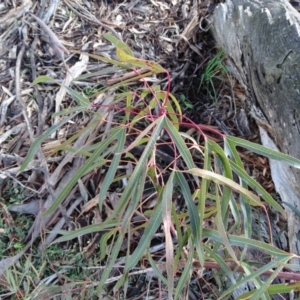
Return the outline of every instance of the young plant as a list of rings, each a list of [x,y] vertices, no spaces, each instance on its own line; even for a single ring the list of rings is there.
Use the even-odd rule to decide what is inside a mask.
[[[89,286],[85,282],[64,278],[67,284],[36,288],[32,296],[38,299],[46,295],[62,294],[66,288],[71,295],[77,289],[96,288],[97,297],[113,296],[126,298],[134,289],[133,284],[138,276],[145,275],[149,278],[155,276],[156,280],[148,282],[147,297],[161,295],[166,299],[177,299],[188,298],[192,274],[201,274],[204,269],[218,269],[231,283],[231,287],[221,292],[208,286],[217,297],[226,298],[239,286],[250,281],[256,284],[251,297],[268,299],[275,289],[270,290],[272,279],[284,276],[283,267],[295,269],[295,265],[287,264],[295,255],[276,248],[272,243],[272,234],[270,234],[270,243],[254,239],[252,233],[252,209],[259,209],[267,214],[266,206],[271,206],[284,217],[285,211],[245,170],[236,148],[241,147],[273,159],[282,160],[295,167],[300,168],[300,161],[291,157],[235,137],[226,136],[210,126],[195,124],[183,115],[178,101],[170,92],[170,85],[165,92],[157,85],[149,85],[146,79],[154,74],[162,73],[170,80],[168,72],[157,63],[135,58],[127,45],[110,35],[104,35],[116,48],[118,61],[95,55],[90,56],[119,68],[125,73],[119,78],[114,78],[112,84],[98,92],[97,97],[106,100],[96,105],[73,89],[66,87],[67,91],[77,101],[78,106],[58,114],[67,116],[35,140],[19,171],[25,171],[37,151],[47,137],[83,112],[93,115],[92,121],[51,152],[51,156],[62,151],[69,155],[70,168],[78,167],[75,172],[68,176],[66,182],[40,218],[47,218],[66,205],[67,199],[76,192],[87,201],[79,215],[94,209],[94,214],[101,216],[101,221],[69,231],[58,231],[61,235],[53,243],[61,244],[79,241],[83,236],[99,237],[98,252],[93,253],[99,271],[89,277]],[[213,61],[209,63],[200,82],[213,85],[213,79],[223,70],[220,51]],[[258,264],[248,259],[248,251],[253,249],[266,255],[266,262]],[[91,181],[95,174],[99,175],[99,182],[94,186],[96,195],[91,197],[83,182]],[[136,81],[143,81],[143,88],[118,89]],[[50,77],[39,77],[33,84],[41,83]],[[186,128],[193,128],[195,133],[192,137],[186,133]],[[285,287],[284,293],[292,291],[295,285]],[[263,274],[268,274],[268,279],[263,281],[259,278]],[[157,251],[157,240],[161,240],[162,247]],[[80,138],[84,141],[77,145]],[[244,277],[235,274],[244,273]]]
[[[217,54],[210,60],[208,62],[200,78],[200,83],[198,88],[198,92],[201,88],[205,87],[209,95],[216,101],[217,97],[217,92],[215,87],[215,83],[216,79],[222,80],[221,76],[227,73],[227,70],[223,63],[224,57],[223,51],[222,50],[218,50]]]

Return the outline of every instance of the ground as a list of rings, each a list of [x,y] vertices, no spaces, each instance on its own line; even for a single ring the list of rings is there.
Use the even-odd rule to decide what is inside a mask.
[[[170,141],[164,135],[157,137],[156,157],[147,162],[154,165],[153,174],[149,172],[140,201],[131,224],[121,221],[129,228],[123,236],[106,227],[101,227],[102,222],[115,215],[124,194],[124,185],[129,184],[135,163],[142,158],[146,147],[135,140],[151,122],[134,117],[140,115],[155,116],[155,107],[151,98],[154,86],[159,97],[168,89],[182,109],[181,131],[192,134],[193,124],[200,124],[211,140],[222,145],[219,133],[245,138],[253,142],[260,142],[255,124],[247,115],[245,93],[228,71],[224,54],[215,44],[209,31],[210,23],[209,17],[218,1],[149,1],[89,1],[79,2],[63,0],[57,6],[49,1],[43,1],[38,5],[24,0],[23,4],[7,1],[3,4],[0,19],[0,80],[2,88],[1,102],[0,139],[1,154],[0,248],[2,259],[0,267],[10,267],[6,274],[2,273],[0,294],[2,298],[47,299],[53,294],[92,299],[100,293],[104,299],[165,299],[167,288],[171,285],[164,277],[158,278],[155,266],[159,261],[162,274],[168,273],[167,237],[161,227],[152,234],[147,252],[132,270],[126,284],[121,280],[128,255],[137,249],[150,215],[157,203],[157,188],[167,183],[171,174],[170,164],[177,158]],[[224,276],[212,268],[204,270],[194,263],[188,286],[182,287],[189,299],[215,299],[223,287]],[[239,153],[248,173],[276,198],[267,159],[242,149]],[[122,148],[118,149],[118,143],[106,145],[107,156],[101,152],[101,141],[114,125],[128,119],[134,126],[134,131],[128,131]],[[114,154],[127,150],[127,155],[117,162],[115,179],[109,187],[103,187],[115,158]],[[179,284],[185,270],[182,257],[177,256],[175,280]],[[179,195],[172,208],[180,209],[183,216],[188,210]],[[60,234],[81,229],[72,239],[56,241]],[[55,40],[30,13],[43,20],[59,40]],[[178,242],[184,249],[187,260],[189,256],[184,240],[188,238],[183,229]],[[187,218],[181,216],[170,230],[174,241],[177,226]],[[197,167],[205,164],[204,159],[195,153],[193,160]],[[115,254],[115,264],[104,277],[103,272]],[[138,65],[137,71],[126,70],[125,62]],[[196,191],[191,175],[187,180],[192,191]],[[212,228],[215,221],[213,214],[206,221]],[[200,136],[197,141],[204,152],[204,140]],[[145,102],[150,106],[150,114],[143,111]],[[157,170],[164,170],[156,183],[155,178]],[[277,247],[289,251],[281,240]],[[46,217],[41,214],[49,208],[54,208]],[[137,60],[130,61],[128,54],[133,54]],[[257,226],[266,217],[262,212]],[[149,75],[148,62],[159,63],[151,66]],[[184,166],[184,159],[178,158],[179,165]],[[277,215],[275,228],[282,220]],[[116,131],[121,145],[122,133]],[[115,62],[123,57],[123,65]],[[169,73],[157,72],[161,67]],[[99,291],[99,283],[107,275]],[[20,172],[20,166],[26,165],[25,169]],[[98,204],[103,196],[102,208]],[[116,53],[116,47],[124,51]],[[113,251],[119,244],[119,251]],[[117,94],[123,97],[113,98]]]

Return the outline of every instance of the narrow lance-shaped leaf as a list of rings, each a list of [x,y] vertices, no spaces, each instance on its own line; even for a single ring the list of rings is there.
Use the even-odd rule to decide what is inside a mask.
[[[122,222],[122,229],[126,228],[130,225],[130,221],[132,216],[135,212],[137,209],[137,207],[142,198],[144,191],[145,184],[147,172],[147,169],[145,165],[142,169],[135,185],[133,188],[133,193],[132,198],[130,202],[128,202],[126,211],[124,214]]]
[[[168,299],[172,299],[173,292],[174,288],[174,250],[172,238],[171,233],[171,224],[172,222],[171,217],[172,203],[173,187],[174,171],[172,171],[165,186],[162,189],[162,217],[165,236],[165,241],[166,247],[165,251],[166,257],[166,266],[168,286]]]
[[[242,187],[238,184],[232,180],[229,179],[223,176],[207,170],[193,168],[185,172],[202,177],[203,178],[211,180],[219,184],[223,184],[227,186],[237,192],[240,193],[245,196],[250,200],[250,204],[253,206],[262,206],[262,204],[259,198],[251,192],[248,190]]]
[[[121,234],[119,234],[119,235],[116,242],[115,243],[113,249],[112,247],[112,252],[110,256],[109,257],[109,262],[101,275],[101,278],[99,283],[97,287],[97,292],[100,296],[103,289],[103,286],[105,282],[109,277],[113,268],[115,265],[122,245],[124,240],[124,236]]]
[[[186,203],[190,220],[192,231],[194,238],[195,244],[200,244],[201,242],[201,226],[203,218],[203,216],[199,215],[197,208],[193,200],[189,186],[183,174],[179,172],[176,172],[175,175],[174,179],[174,183],[179,185],[182,195]]]
[[[167,286],[168,283],[166,278],[164,277],[162,273],[157,266],[157,264],[153,259],[150,253],[148,251],[148,253],[147,257],[150,264],[153,269],[154,272],[157,277]]]
[[[208,189],[210,184],[210,181],[206,178],[202,178],[200,191],[199,196],[198,209],[203,223],[203,221],[205,210],[206,202]],[[207,139],[205,139],[205,146],[204,151],[205,149],[204,156],[204,162],[203,167],[206,171],[211,169],[211,158],[209,146]],[[200,246],[199,244],[197,249],[196,247],[198,253],[199,259],[201,266],[205,265],[204,264],[204,250],[202,241],[203,239],[203,231],[202,222],[200,225]]]
[[[81,154],[89,152],[88,147],[84,147],[83,149],[73,148],[72,148],[71,144],[76,140],[85,132],[89,130],[92,130],[98,123],[98,121],[96,121],[89,124],[89,125],[83,128],[77,133],[73,135],[67,140],[61,144],[61,145],[54,148],[49,155],[50,156],[52,156],[59,151],[65,150],[63,151],[68,151],[76,153],[81,153]]]
[[[288,257],[290,258],[294,257],[294,254],[291,254],[275,247],[271,245],[257,240],[249,239],[244,237],[233,235],[228,235],[229,240],[232,245],[244,248],[247,246],[255,248],[276,258]],[[211,238],[213,240],[217,242],[222,242],[222,239],[219,232],[215,230],[209,229],[203,229],[203,236],[207,238]]]
[[[177,131],[175,126],[167,118],[164,119],[166,129],[174,142],[181,156],[185,162],[188,168],[194,168],[195,166],[193,159],[190,152],[185,143],[179,132]],[[199,184],[199,179],[195,176],[194,178],[196,183]]]
[[[300,289],[300,282],[295,282],[297,283],[290,283],[274,284],[270,285],[267,289],[267,293],[270,295],[281,294],[287,294],[294,291],[299,291]],[[257,291],[255,290],[245,293],[236,299],[239,300],[250,299],[252,295]]]
[[[71,240],[79,237],[85,235],[93,233],[107,230],[111,228],[114,228],[120,225],[120,223],[116,221],[112,221],[108,222],[104,222],[99,224],[89,225],[71,232],[67,231],[62,230],[58,232],[64,235],[56,239],[53,243],[59,243]]]
[[[229,278],[234,285],[236,282],[236,280],[233,274],[233,273],[224,260],[218,254],[211,250],[208,246],[204,245],[205,252],[209,253],[210,257],[216,261]]]
[[[240,264],[232,247],[227,236],[227,233],[225,229],[224,224],[222,217],[221,208],[221,202],[218,193],[218,188],[216,184],[215,189],[217,201],[216,202],[217,206],[217,210],[216,219],[215,221],[218,229],[218,231],[222,239],[222,242],[226,248],[226,249],[230,255],[237,265],[239,265]]]
[[[132,67],[127,64],[123,62],[120,62],[116,60],[109,58],[94,54],[86,53],[88,52],[73,51],[73,52],[81,55],[82,54],[87,55],[92,58],[98,60],[100,60],[104,62],[114,64],[112,65],[118,66],[123,69],[131,69]]]
[[[239,167],[237,164],[232,161],[230,161],[230,166],[231,164],[232,168],[237,175],[254,190],[259,194],[261,194],[262,198],[272,207],[274,208],[278,211],[285,217],[286,213],[282,207],[275,201],[265,189],[250,176],[248,175],[244,169]]]
[[[243,217],[244,228],[245,236],[247,237],[251,237],[252,233],[251,220],[251,211],[249,205],[244,197],[240,193],[239,199],[240,197],[240,204]],[[226,138],[225,137],[224,144],[224,149],[226,153],[236,164],[240,169],[244,169],[244,167],[240,157],[237,152],[235,144],[231,141]],[[244,188],[248,188],[246,183],[243,179],[243,177],[239,177],[240,181],[240,185]]]
[[[113,44],[116,48],[121,50],[129,56],[134,56],[132,51],[126,44],[115,37],[109,34],[103,34],[104,37]]]
[[[24,171],[28,165],[32,160],[34,156],[38,150],[44,140],[53,133],[57,130],[64,124],[66,123],[75,116],[80,112],[78,112],[66,118],[55,125],[54,125],[48,129],[34,141],[30,148],[26,157],[20,168],[20,172]]]
[[[178,245],[176,249],[176,253],[175,257],[174,268],[177,269],[178,263],[182,255],[182,249],[185,245],[185,241],[183,240],[183,236],[181,228],[181,218],[179,213],[177,216],[177,212],[173,204],[172,209],[172,218],[176,232],[177,232],[177,239]],[[176,184],[176,180],[174,176],[174,187]]]
[[[183,116],[181,106],[175,96],[170,93],[168,96],[170,97],[172,101],[168,101],[174,103],[176,107],[177,115],[178,113],[177,118],[179,118],[179,121],[182,122],[182,114]],[[174,125],[176,125],[175,123]]]
[[[190,279],[190,276],[192,267],[193,255],[193,251],[189,251],[188,259],[187,259],[183,272],[182,272],[175,291],[175,295],[174,300],[181,299],[183,299],[180,297],[183,290],[184,292],[184,286],[188,286],[187,284]],[[192,248],[191,246],[190,248]]]
[[[89,99],[83,96],[82,94],[63,84],[62,85],[66,90],[71,97],[78,103],[76,104],[82,105],[86,104],[86,107],[90,104]]]
[[[271,261],[270,263],[266,264],[262,267],[249,275],[242,277],[240,280],[236,282],[237,283],[232,285],[225,291],[224,291],[218,299],[228,299],[228,297],[225,297],[229,295],[234,291],[240,286],[248,282],[257,277],[263,273],[277,266],[279,264],[275,261]],[[256,299],[260,299],[258,298],[255,298],[252,300]]]
[[[73,113],[78,113],[83,111],[87,109],[87,105],[85,103],[84,105],[80,105],[64,109],[60,111],[56,112],[52,114],[52,117],[62,116],[69,115]]]
[[[111,143],[115,140],[118,140],[122,133],[125,129],[123,128],[116,128],[111,131],[111,136],[106,140],[100,143],[99,142],[99,147],[93,154],[77,172],[74,176],[69,182],[63,190],[49,208],[43,215],[45,216],[51,213],[58,207],[68,194],[78,180],[80,178],[92,167],[95,165],[95,161],[100,159],[99,158],[99,157],[103,151],[105,151],[109,145]]]
[[[231,211],[233,217],[235,221],[233,225],[234,226],[231,226],[228,232],[229,233],[233,232],[238,228],[240,227],[241,221],[241,216],[238,207],[237,202],[233,195],[231,195],[231,198],[229,204]]]
[[[102,183],[99,195],[99,203],[100,211],[102,211],[102,205],[104,200],[106,196],[106,193],[114,178],[121,158],[120,152],[122,152],[124,146],[126,134],[125,130],[123,130],[123,133],[119,135],[119,139],[117,144],[116,151],[115,155],[114,155],[108,170]]]
[[[114,209],[109,217],[110,220],[114,218],[118,215],[122,215],[122,213],[124,210],[128,202],[129,196],[130,195],[132,194],[133,188],[142,170],[147,163],[146,163],[149,156],[153,149],[153,147],[156,142],[159,135],[160,134],[163,127],[164,121],[165,116],[161,116],[161,117],[157,119],[155,124],[156,126],[153,130],[151,137],[143,152],[143,153],[138,162],[127,184],[117,205]]]
[[[294,207],[294,206],[287,202],[283,201],[281,201],[282,204],[290,208],[298,217],[299,219],[300,217],[300,211]]]
[[[256,287],[256,289],[263,289],[263,285],[264,285],[261,279],[257,276],[252,279],[254,280],[252,280]],[[255,272],[254,271],[249,264],[248,264],[244,262],[243,261],[242,266],[245,271],[245,274],[248,275],[250,275]],[[267,293],[262,291],[261,297],[258,299],[267,300],[271,300],[271,299]]]
[[[161,73],[165,72],[165,69],[160,66],[159,64],[152,61],[145,60],[136,58],[126,54],[125,52],[120,49],[119,48],[117,52],[120,59],[120,60],[130,64],[133,66],[138,67],[148,68],[154,73]]]
[[[160,201],[158,205],[154,211],[148,224],[141,238],[140,239],[139,243],[135,250],[129,258],[127,259],[125,268],[125,272],[130,271],[128,270],[132,269],[145,253],[153,236],[161,224],[162,218],[162,204],[161,199],[159,199]]]
[[[258,288],[252,296],[252,299],[261,299],[263,294],[267,292],[267,288],[271,285],[272,281],[276,278],[277,274],[284,268],[284,264],[291,258],[280,258],[279,262],[281,262],[277,268],[277,269],[273,271],[272,275],[270,275],[266,281]],[[272,299],[269,297],[268,295],[268,299]]]
[[[279,152],[258,144],[242,139],[236,137],[228,136],[226,137],[227,141],[232,143],[236,146],[239,146],[247,149],[253,152],[267,157],[271,159],[282,161],[283,161],[292,166],[298,168],[300,168],[300,160],[288,155]]]
[[[284,257],[277,261],[272,261],[267,264],[266,264],[257,270],[246,276],[245,276],[235,284],[233,285],[222,294],[219,298],[220,300],[224,298],[228,299],[226,296],[232,293],[237,287],[246,283],[256,278],[260,275],[270,270],[279,266],[279,269],[283,268],[289,258],[288,257]],[[279,271],[278,269],[268,278],[268,282],[270,278],[270,283],[267,284],[270,285],[271,281],[275,278]],[[256,292],[260,293],[260,292],[264,293],[264,289],[260,290],[261,289],[254,291],[254,295]],[[260,297],[252,297],[249,299],[260,299]]]
[[[211,140],[208,140],[207,142],[209,146],[210,149],[215,152],[222,163],[222,165],[224,169],[224,176],[227,178],[232,179],[232,171],[230,166],[229,161],[223,150],[218,144]],[[226,212],[227,212],[232,193],[230,188],[226,186],[224,186],[222,198],[221,205],[222,218],[225,218]]]
[[[239,155],[235,147],[235,144],[229,140],[227,139],[227,135],[224,140],[224,149],[225,155],[229,157],[241,168],[243,168],[243,164]]]
[[[52,78],[53,77],[42,75],[44,76],[38,76],[31,84],[32,86],[40,83],[49,82],[49,81],[51,82],[55,82],[53,83],[59,84],[59,82],[58,82]]]

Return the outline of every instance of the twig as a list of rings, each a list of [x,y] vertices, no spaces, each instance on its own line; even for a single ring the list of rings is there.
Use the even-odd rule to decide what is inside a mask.
[[[22,105],[22,111],[28,130],[30,139],[33,144],[34,140],[34,133],[29,119],[27,113],[26,109],[26,105],[21,96],[20,74],[21,64],[22,59],[24,55],[25,50],[25,46],[22,46],[22,47],[18,55],[16,65],[16,98],[18,102]],[[45,171],[44,172],[45,176],[49,178],[49,173],[47,165],[42,151],[40,147],[37,153],[40,160],[44,166]],[[52,196],[54,200],[56,196],[51,185],[47,184],[47,188],[51,196]],[[65,213],[66,213],[65,209],[60,205],[59,208],[61,212],[67,223],[69,222],[68,218],[67,218]],[[24,38],[24,42],[28,41],[27,40],[27,30],[26,32],[27,27],[24,27],[23,32]],[[58,41],[58,39],[57,38],[47,26],[46,26],[51,32]],[[40,19],[38,20],[44,24],[44,21],[43,23]],[[53,35],[52,37],[52,42],[53,40]]]
[[[111,78],[106,81],[107,85],[112,85],[119,82],[124,81],[131,78],[136,77],[137,77],[137,74],[143,74],[147,72],[149,72],[149,75],[151,75],[151,73],[149,69],[140,69],[138,70],[129,72],[122,75],[118,77],[112,78]]]
[[[47,34],[49,38],[50,43],[56,57],[60,59],[63,63],[66,69],[67,71],[68,69],[68,68],[65,62],[65,54],[69,55],[69,51],[64,47],[58,38],[52,30],[47,26],[45,22],[31,13],[29,11],[30,16],[33,17],[43,30],[45,34]]]
[[[285,279],[287,280],[300,281],[300,273],[294,272],[289,272],[281,271],[277,274],[276,278]],[[205,268],[214,269],[222,269],[220,265],[218,263],[214,262],[205,262],[204,265]],[[228,267],[233,271],[241,273],[245,273],[245,270],[241,267],[236,268],[236,266],[231,264],[227,264]],[[264,272],[260,275],[269,276],[270,276],[275,272],[270,270],[268,271]],[[201,267],[199,266],[201,265],[197,262],[193,262],[193,267]],[[253,267],[253,271],[257,271],[258,269],[259,268]]]
[[[16,87],[16,99],[20,105],[22,105],[23,110],[22,108],[24,118],[28,129],[30,138],[33,143],[34,137],[34,136],[31,124],[30,123],[26,110],[26,106],[21,96],[21,92],[20,75],[21,64],[24,54],[25,50],[25,46],[23,45],[18,55],[16,63],[16,77],[15,81]]]
[[[84,19],[88,21],[101,26],[112,33],[118,38],[121,40],[123,40],[122,39],[121,35],[116,32],[112,27],[107,25],[100,21],[86,9],[78,3],[76,3],[76,4],[79,9],[80,10],[76,10],[72,5],[72,1],[66,0],[64,0],[65,4],[73,11],[78,15]],[[82,12],[84,13],[81,13]]]
[[[38,121],[37,134],[40,135],[44,132],[43,131],[45,120],[43,117],[44,116],[42,112],[43,112],[44,102],[42,101],[40,92],[37,86],[38,85],[34,85],[35,92],[36,96],[36,101],[38,105],[39,111],[38,117]],[[30,61],[31,65],[32,77],[34,80],[36,77],[36,65],[35,61],[34,50],[36,49],[36,45],[38,40],[38,36],[36,35],[34,35],[35,37],[31,45],[31,52]]]
[[[44,242],[45,245],[49,245],[55,238],[57,235],[59,230],[61,230],[61,229],[65,223],[65,219],[63,218],[61,218],[55,225],[53,229],[51,231],[46,238]],[[72,204],[69,208],[67,212],[66,211],[67,217],[71,217],[71,215],[74,210],[84,199],[83,199],[80,195]],[[42,248],[42,244],[38,247]]]

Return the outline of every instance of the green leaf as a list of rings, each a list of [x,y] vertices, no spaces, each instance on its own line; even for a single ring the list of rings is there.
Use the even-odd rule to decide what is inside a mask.
[[[84,52],[79,52],[74,51],[74,53],[83,54],[88,56],[94,59],[104,61],[102,62],[110,63],[116,66],[118,66],[123,69],[127,70],[132,68],[131,66],[123,62],[120,62],[116,60],[109,58],[94,54],[92,54]],[[103,93],[103,90],[100,92]],[[107,88],[110,89],[111,87]]]
[[[195,243],[197,244],[201,242],[201,229],[202,219],[200,219],[197,207],[194,202],[191,193],[189,186],[186,179],[185,178],[182,173],[176,171],[175,175],[174,182],[178,184],[180,188],[183,197],[187,206],[189,216],[193,235]]]
[[[264,284],[263,283],[261,279],[257,276],[258,277],[254,277],[253,280],[252,280],[256,287],[256,289],[263,289]],[[255,271],[251,268],[252,267],[244,262],[243,261],[242,266],[245,271],[246,276],[247,275],[251,275]],[[271,299],[267,293],[264,293],[262,290],[261,298],[258,299],[267,300],[271,300]]]
[[[100,143],[98,149],[94,152],[92,156],[88,158],[84,165],[82,166],[68,183],[61,193],[59,195],[57,198],[43,215],[44,216],[45,216],[55,211],[56,209],[61,203],[69,193],[70,191],[80,178],[88,172],[91,168],[95,167],[95,161],[100,159],[99,158],[99,157],[103,151],[105,151],[112,142],[116,140],[117,142],[121,137],[122,139],[122,134],[124,134],[125,129],[121,127],[117,127],[111,131],[111,136],[105,140]]]
[[[233,178],[231,167],[228,159],[224,152],[224,150],[215,142],[211,140],[207,140],[208,146],[210,151],[214,151],[221,162],[224,169],[224,176],[229,179]],[[225,218],[226,212],[227,212],[232,193],[231,189],[226,186],[224,186],[222,198],[221,205],[222,218]],[[216,163],[218,162],[217,160]]]
[[[76,113],[81,112],[87,109],[87,105],[85,103],[84,105],[80,105],[73,107],[67,108],[52,114],[52,117],[61,116],[69,115],[70,114],[75,112]],[[89,112],[91,112],[90,110]]]
[[[266,281],[261,285],[259,287],[252,296],[251,298],[254,299],[261,299],[262,295],[266,292],[268,287],[271,285],[272,281],[276,278],[278,274],[284,267],[284,264],[291,258],[283,258],[280,260],[281,264],[277,269],[273,271],[272,275],[270,275]],[[268,298],[266,295],[266,299],[271,299],[268,295]]]
[[[41,83],[47,82],[51,81],[49,82],[55,82],[53,83],[60,84],[52,78],[53,77],[42,75],[44,76],[39,76],[32,82],[31,86]]]
[[[203,239],[203,217],[205,213],[205,209],[207,197],[208,189],[210,182],[206,178],[202,178],[200,192],[196,194],[199,195],[198,208],[199,214],[202,220],[201,219],[200,228],[200,235],[199,233],[200,243],[196,245],[196,249],[198,253],[199,261],[201,266],[204,266],[204,258],[205,260],[204,251],[204,247],[203,249],[204,244],[202,243]],[[207,142],[207,139],[205,139],[204,154],[204,159],[203,168],[208,170],[211,169],[211,156],[209,152],[209,146]]]
[[[162,116],[156,120],[156,126],[153,130],[151,137],[142,154],[127,184],[117,205],[109,217],[109,219],[113,219],[114,218],[118,215],[122,215],[125,208],[128,203],[131,196],[133,192],[133,187],[135,184],[142,171],[147,164],[147,160],[152,151],[157,139],[160,134],[163,127],[164,121],[165,116]]]
[[[166,109],[168,113],[169,118],[171,119],[172,123],[177,131],[179,130],[179,122],[178,117],[173,108],[170,101],[167,101],[166,105]]]
[[[99,260],[102,261],[105,257],[107,253],[107,249],[110,244],[108,241],[116,234],[116,231],[114,230],[110,230],[102,235],[100,242],[100,255]],[[106,223],[105,221],[105,225],[107,225]],[[118,224],[117,226],[119,226]]]
[[[162,217],[162,205],[161,198],[160,196],[160,201],[158,205],[154,211],[152,216],[140,240],[138,245],[135,250],[129,258],[127,259],[125,269],[126,272],[133,268],[137,263],[145,254],[147,247],[149,247],[149,244],[153,236],[157,230],[161,225]]]
[[[211,180],[219,184],[225,185],[232,189],[233,190],[245,196],[250,200],[250,204],[253,206],[263,206],[259,198],[251,192],[248,190],[242,187],[238,184],[232,180],[229,179],[223,176],[207,170],[194,168],[184,172],[186,172],[197,176],[203,177],[202,178]]]
[[[235,230],[241,226],[241,218],[236,200],[232,194],[231,197],[229,204],[231,211],[233,217],[235,221],[233,225],[232,225],[228,231],[228,233],[234,232]]]
[[[283,201],[281,201],[281,203],[288,207],[300,218],[300,211],[295,208],[294,206],[287,202]]]
[[[189,286],[187,284],[190,279],[191,270],[192,270],[193,255],[193,251],[189,251],[189,253],[187,261],[185,262],[185,266],[183,271],[182,272],[177,285],[174,298],[175,300],[180,299],[184,299],[180,297],[185,286]]]
[[[115,266],[120,250],[124,240],[124,236],[120,234],[118,237],[118,238],[112,249],[112,252],[109,258],[108,263],[106,263],[106,267],[101,275],[100,279],[101,278],[97,288],[97,294],[100,295],[106,280],[108,279],[114,266]]]
[[[132,68],[134,67],[138,67],[146,69],[150,69],[153,73],[161,73],[165,72],[165,69],[159,65],[159,64],[152,61],[135,58],[135,57],[128,55],[123,51],[119,49],[117,49],[117,54],[120,60],[125,62],[129,64]]]
[[[166,266],[168,286],[168,293],[169,297],[173,295],[174,285],[174,250],[172,238],[171,233],[171,226],[172,222],[171,219],[172,201],[173,189],[174,185],[173,181],[174,177],[174,171],[172,171],[165,186],[162,189],[162,217],[163,225],[165,236],[165,244]]]
[[[221,206],[221,202],[218,194],[219,193],[217,185],[215,188],[217,201],[216,200],[217,208],[217,213],[215,221],[216,221],[216,225],[218,229],[218,231],[222,239],[222,242],[234,261],[235,261],[238,266],[239,264],[239,262],[233,249],[232,248],[232,247],[227,236],[227,233],[225,229],[224,224],[222,217]]]
[[[90,146],[83,149],[76,149],[72,147],[71,146],[72,142],[73,142],[79,138],[83,133],[89,130],[92,131],[98,124],[99,123],[98,120],[96,121],[91,123],[87,126],[82,128],[80,131],[73,135],[59,146],[55,147],[51,152],[49,156],[52,156],[59,151],[67,151],[82,154],[88,156],[92,156],[90,155],[92,154],[87,152],[95,149],[95,145]]]
[[[292,166],[296,168],[300,168],[300,160],[285,154],[279,152],[258,144],[242,139],[235,137],[229,136],[225,137],[228,142],[232,143],[236,146],[240,146],[260,155],[262,155],[274,160],[283,161]]]
[[[255,248],[261,251],[270,255],[278,258],[287,257],[292,258],[293,254],[288,253],[269,244],[267,244],[263,242],[239,236],[233,235],[228,235],[228,238],[231,244],[232,245],[244,248],[247,246]],[[215,230],[209,229],[203,229],[203,236],[207,238],[210,238],[217,242],[222,242],[222,237],[221,237],[219,232]]]
[[[190,152],[185,143],[183,139],[180,135],[176,129],[176,128],[166,117],[165,119],[165,125],[168,132],[174,143],[178,149],[179,152],[186,164],[188,168],[194,168],[195,166],[193,159]],[[199,181],[197,177],[195,177],[195,180],[198,185],[199,183]]]
[[[167,280],[163,275],[162,273],[157,266],[156,262],[153,259],[150,253],[148,251],[148,255],[147,256],[150,264],[153,269],[154,272],[157,277],[167,286],[168,284]]]
[[[230,160],[230,164],[235,173],[246,183],[254,190],[259,194],[262,196],[262,197],[270,206],[274,208],[284,216],[286,216],[286,212],[284,210],[270,195],[265,189],[250,176],[248,175],[244,169],[239,167],[237,164]]]
[[[106,221],[104,222],[99,224],[89,225],[71,232],[67,231],[60,231],[58,232],[64,235],[56,239],[53,243],[59,243],[71,240],[79,237],[85,235],[97,232],[104,231],[111,228],[114,228],[120,225],[120,222],[114,221]]]
[[[24,171],[28,165],[33,159],[34,156],[37,152],[43,141],[47,138],[53,133],[57,130],[64,124],[66,123],[71,119],[76,116],[79,112],[75,113],[75,114],[68,117],[67,117],[55,125],[54,125],[46,130],[46,131],[35,140],[28,151],[28,153],[20,168],[20,172]]]
[[[228,277],[234,285],[236,282],[236,280],[233,274],[233,273],[224,260],[218,254],[213,251],[208,247],[205,244],[204,246],[205,252],[209,253],[210,257],[216,261]]]
[[[179,260],[182,255],[182,250],[185,245],[185,241],[183,240],[183,236],[180,222],[181,218],[181,217],[179,214],[178,216],[175,208],[173,204],[172,209],[172,220],[174,224],[175,229],[177,233],[177,240],[178,244],[176,250],[176,252],[174,266],[176,270],[178,265]],[[174,186],[176,186],[176,175],[175,173],[174,182]]]
[[[127,209],[125,213],[122,217],[123,219],[121,227],[122,227],[121,231],[125,230],[123,229],[129,227],[131,218],[138,208],[137,207],[142,198],[144,191],[145,183],[147,172],[147,168],[144,166],[145,167],[141,169],[140,175],[137,179],[137,180],[133,188],[133,193],[131,201],[127,203]]]
[[[123,150],[126,135],[125,130],[119,135],[119,139],[118,141],[115,155],[114,155],[109,167],[108,171],[107,171],[104,179],[101,186],[99,196],[99,203],[100,211],[102,211],[102,205],[104,200],[106,196],[107,191],[113,180],[120,162],[121,156],[120,154]]]
[[[239,200],[240,198],[240,204],[243,216],[243,219],[245,236],[249,238],[252,234],[251,219],[251,211],[248,202],[243,196],[244,195],[240,195]],[[235,147],[236,147],[234,143],[227,139],[225,139],[224,142],[224,148],[225,152],[228,156],[232,158],[232,160],[236,163],[238,167],[243,170],[244,168],[243,164],[241,160]],[[248,188],[246,183],[243,179],[242,177],[239,177],[240,181],[240,185],[244,188]]]
[[[115,37],[109,34],[105,34],[104,32],[103,37],[105,38],[109,41],[117,48],[121,50],[129,56],[130,56],[134,57],[133,53],[129,47],[126,44]]]
[[[295,292],[299,292],[300,290],[300,282],[299,282],[292,283],[294,282],[288,282],[290,283],[276,284],[272,284],[272,285],[268,287],[267,292],[268,290],[269,295],[272,295],[282,293],[289,293],[293,291]]]
[[[281,294],[293,292],[298,292],[300,289],[300,282],[295,282],[297,283],[290,283],[274,284],[270,285],[267,289],[267,293],[270,295]],[[256,291],[257,290],[254,290],[247,293],[244,293],[244,294],[237,298],[237,300],[249,299]]]
[[[219,298],[220,300],[224,298],[226,296],[232,293],[237,287],[246,283],[252,280],[253,280],[265,272],[275,267],[279,264],[279,262],[273,261],[272,261],[267,264],[264,265],[264,266],[239,280],[237,283],[232,285],[232,286],[222,293],[222,294]],[[259,297],[257,298],[250,298],[253,299],[260,299]],[[265,290],[261,291],[264,292],[264,291]]]
[[[90,103],[89,99],[85,97],[80,93],[67,86],[63,84],[60,86],[63,86],[72,98],[76,101],[78,105],[86,105],[87,108],[90,104]]]
[[[171,99],[173,101],[170,101],[174,104],[175,104],[177,114],[176,118],[179,118],[180,122],[182,121],[182,110],[180,105],[178,101],[174,95],[173,96],[170,92],[168,95]],[[175,126],[176,128],[176,124],[172,124]],[[173,121],[173,118],[172,119]]]

